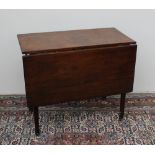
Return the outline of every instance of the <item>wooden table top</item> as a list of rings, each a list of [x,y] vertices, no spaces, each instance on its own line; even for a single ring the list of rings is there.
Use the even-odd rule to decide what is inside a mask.
[[[105,47],[110,46],[125,45],[132,44],[136,43],[136,42],[119,31],[115,28],[100,28],[96,29],[92,29],[74,30],[67,31],[47,32],[37,33],[21,34],[17,34],[18,38],[23,55],[24,54],[31,54],[49,52],[63,51],[79,49],[92,48]]]

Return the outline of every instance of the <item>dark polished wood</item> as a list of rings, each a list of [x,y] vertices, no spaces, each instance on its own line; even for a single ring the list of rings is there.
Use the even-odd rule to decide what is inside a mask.
[[[32,113],[33,113],[33,106],[28,106],[29,111]]]
[[[101,98],[104,100],[106,100],[108,98],[105,96]]]
[[[90,97],[101,96],[107,96],[113,94],[117,94],[124,91],[128,92],[132,91],[133,82],[134,76],[134,69],[136,53],[136,45],[127,45],[129,46],[110,47],[98,49],[81,50],[74,52],[70,51],[51,54],[43,54],[23,57],[25,77],[25,81],[27,88],[27,95],[32,105],[38,106],[41,105],[46,105],[66,101],[72,100],[85,99]]]
[[[29,107],[35,107],[33,112],[35,119],[36,132],[38,135],[39,131],[38,110],[37,111],[38,106],[43,106],[66,101],[85,99],[100,96],[105,96],[117,94],[121,94],[120,111],[120,119],[123,119],[125,100],[125,93],[131,92],[133,88],[135,64],[136,60],[136,51],[137,47],[136,42],[114,28],[108,28],[104,29],[76,30],[73,31],[59,32],[35,33],[18,35],[19,42],[23,53],[23,60],[25,84],[26,89],[27,103]]]
[[[126,93],[121,93],[120,107],[120,109],[119,120],[122,120],[124,115],[125,101],[125,99]]]
[[[35,125],[35,133],[38,137],[40,133],[39,126],[39,120],[38,107],[36,106],[33,107],[33,112]]]
[[[69,31],[53,32],[36,33],[24,34],[19,34],[18,37],[21,48],[23,54],[30,54],[43,53],[61,51],[75,50],[80,49],[91,48],[95,48],[111,46],[126,45],[131,44],[135,44],[136,42],[119,31],[117,29],[113,28],[99,28],[97,29],[74,30]]]

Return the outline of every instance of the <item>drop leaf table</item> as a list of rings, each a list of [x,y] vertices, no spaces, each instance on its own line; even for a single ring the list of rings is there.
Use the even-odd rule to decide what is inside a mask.
[[[35,134],[39,136],[39,123],[38,106],[52,105],[54,103],[60,103],[66,101],[78,100],[101,96],[106,96],[110,95],[121,94],[120,107],[120,113],[119,118],[122,119],[124,114],[125,98],[126,93],[133,91],[134,73],[135,67],[137,46],[135,41],[126,36],[115,28],[98,28],[96,29],[73,30],[67,31],[51,32],[37,33],[21,34],[17,35],[23,56],[23,63],[25,83],[27,103],[30,110],[33,111],[35,124]]]

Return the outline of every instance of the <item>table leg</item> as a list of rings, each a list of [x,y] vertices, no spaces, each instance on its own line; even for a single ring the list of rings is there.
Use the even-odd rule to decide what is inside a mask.
[[[105,97],[104,95],[103,100],[106,100],[106,96]]]
[[[122,120],[124,115],[125,101],[125,99],[126,93],[121,93],[120,105],[120,109],[119,120]]]
[[[28,106],[29,111],[32,113],[33,111],[33,106]]]
[[[39,127],[39,118],[38,111],[38,107],[33,107],[33,112],[35,125],[35,132],[36,136],[39,136],[40,132]]]

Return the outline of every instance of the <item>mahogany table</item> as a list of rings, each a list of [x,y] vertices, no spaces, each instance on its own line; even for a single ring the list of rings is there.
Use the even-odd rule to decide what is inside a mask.
[[[119,119],[122,119],[124,114],[125,98],[126,93],[132,91],[133,89],[134,74],[136,57],[136,51],[137,47],[136,42],[114,28],[100,28],[98,29],[94,29],[76,30],[56,32],[33,33],[27,34],[19,34],[18,38],[23,56],[23,62],[27,103],[30,110],[33,111],[35,123],[35,131],[36,135],[39,135],[39,124],[38,107],[66,101],[85,99],[100,96],[105,96],[117,94],[121,94],[120,111]]]

